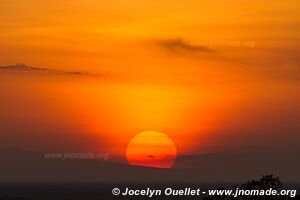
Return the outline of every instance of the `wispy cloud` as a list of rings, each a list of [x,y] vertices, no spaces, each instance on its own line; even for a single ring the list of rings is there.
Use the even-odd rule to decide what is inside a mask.
[[[15,64],[17,65],[1,66],[0,65],[0,69],[3,70],[8,70],[23,71],[48,71],[50,70],[46,68],[34,67],[23,64]]]
[[[153,159],[155,159],[155,156],[153,155],[149,155],[146,157]]]
[[[174,38],[176,39],[168,39],[158,40],[157,43],[160,46],[170,51],[176,52],[180,51],[191,52],[195,53],[196,52],[213,52],[213,50],[206,47],[201,46],[197,45],[193,45],[193,43],[191,43],[179,38]]]
[[[90,76],[104,76],[104,74],[100,74],[87,72],[81,71],[83,72],[79,71],[67,71],[62,73],[65,73],[63,74],[70,75],[75,75]]]
[[[58,74],[70,75],[87,76],[106,76],[103,74],[94,73],[83,71],[65,71],[50,69],[49,68],[37,67],[30,66],[23,64],[17,64],[13,65],[5,66],[0,66],[0,70],[15,71],[35,71],[52,72]]]

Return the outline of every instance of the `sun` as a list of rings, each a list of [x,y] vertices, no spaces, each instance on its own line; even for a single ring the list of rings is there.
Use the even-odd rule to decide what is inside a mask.
[[[144,166],[158,168],[170,168],[174,165],[177,155],[177,150],[174,141],[167,135],[163,133],[156,131],[146,131],[141,133],[140,133],[131,139],[126,149],[126,159],[130,165],[140,166]]]

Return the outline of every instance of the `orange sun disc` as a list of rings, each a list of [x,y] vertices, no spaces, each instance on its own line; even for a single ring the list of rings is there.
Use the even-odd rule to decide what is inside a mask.
[[[146,131],[136,135],[136,136],[131,139],[127,147],[126,152],[126,156],[127,160],[130,165],[143,166],[158,168],[170,168],[174,165],[177,155],[177,150],[175,144],[171,138],[167,135],[163,133],[155,131]]]

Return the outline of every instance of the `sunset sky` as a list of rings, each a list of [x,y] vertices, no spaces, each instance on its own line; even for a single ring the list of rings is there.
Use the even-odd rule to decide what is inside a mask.
[[[218,153],[281,153],[300,152],[299,142],[300,138],[300,3],[295,0],[254,0],[250,1],[222,0],[205,1],[199,0],[150,1],[130,0],[126,1],[116,0],[0,0],[0,146],[5,146],[42,152],[108,152],[118,161],[124,162],[127,143],[137,134],[149,130],[160,131],[167,134],[175,143],[179,155],[188,155]]]

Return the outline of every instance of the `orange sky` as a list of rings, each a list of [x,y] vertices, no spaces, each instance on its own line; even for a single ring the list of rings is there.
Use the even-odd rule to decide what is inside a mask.
[[[148,130],[157,130],[168,134],[175,142],[180,154],[190,154],[232,151],[251,151],[262,148],[269,137],[273,137],[270,147],[280,150],[291,150],[286,148],[287,142],[277,147],[279,141],[287,134],[292,138],[299,139],[299,126],[300,90],[299,41],[300,5],[297,1],[265,0],[241,1],[231,0],[223,1],[215,0],[211,1],[185,0],[168,1],[106,0],[44,0],[1,0],[0,33],[0,119],[0,145],[8,145],[44,151],[57,150],[89,150],[104,151],[122,157],[128,141],[136,134]],[[4,68],[17,63],[23,63],[45,70],[11,68]],[[56,141],[61,137],[70,142]],[[22,142],[14,139],[23,138]]]

